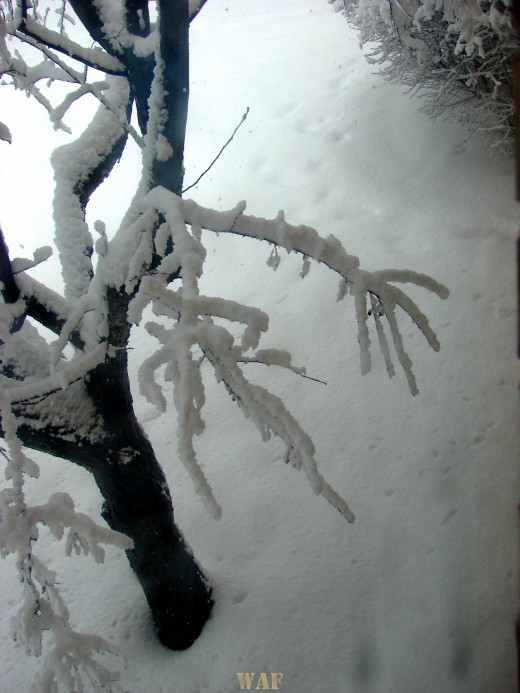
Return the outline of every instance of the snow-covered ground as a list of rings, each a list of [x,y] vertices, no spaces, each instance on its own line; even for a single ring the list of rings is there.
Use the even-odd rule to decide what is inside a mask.
[[[366,269],[407,268],[433,275],[452,290],[445,303],[421,290],[412,292],[442,341],[440,354],[433,353],[413,324],[404,330],[414,361],[421,394],[411,397],[402,374],[389,381],[381,355],[375,349],[372,373],[360,376],[354,310],[349,299],[336,303],[337,278],[316,265],[302,281],[300,260],[285,255],[276,273],[265,265],[271,249],[249,240],[203,237],[209,251],[205,290],[263,308],[271,314],[271,328],[264,345],[290,349],[294,362],[327,386],[272,368],[250,365],[252,376],[282,396],[317,444],[320,470],[358,515],[353,526],[310,490],[304,476],[283,464],[283,446],[275,441],[266,445],[208,373],[207,431],[198,443],[199,456],[224,512],[220,522],[210,520],[177,461],[174,414],[161,417],[137,397],[138,408],[170,482],[178,521],[215,588],[216,608],[200,639],[187,653],[172,653],[157,644],[141,592],[122,553],[111,550],[103,566],[83,557],[63,558],[61,545],[48,541],[40,550],[56,570],[78,627],[116,639],[125,653],[122,688],[131,693],[230,693],[241,690],[236,672],[283,672],[279,690],[289,693],[509,693],[517,690],[514,633],[518,588],[518,474],[515,243],[520,223],[511,162],[491,158],[478,135],[466,141],[464,128],[426,119],[398,85],[384,84],[364,61],[356,35],[324,0],[210,0],[192,25],[192,85],[185,183],[195,180],[228,138],[248,106],[248,118],[218,162],[190,194],[199,202],[224,210],[246,198],[249,213],[273,218],[282,207],[289,222],[311,224],[323,235],[336,234]],[[20,156],[44,121],[21,98],[10,108],[4,93],[1,114],[12,130],[14,143],[0,160],[2,224],[14,253],[28,252],[52,237],[48,163]],[[38,661],[28,661],[9,639],[9,620],[21,598],[12,561],[1,562],[0,691],[22,693],[29,690]],[[43,477],[29,489],[36,499],[58,489],[72,493],[81,511],[98,516],[101,499],[88,474],[69,463],[39,456]],[[112,187],[93,201],[92,219],[101,218],[114,230],[129,191],[139,178],[137,156],[121,163]],[[132,358],[134,368],[151,346],[136,333]],[[49,147],[67,140],[49,129]],[[51,263],[41,270],[57,282]]]

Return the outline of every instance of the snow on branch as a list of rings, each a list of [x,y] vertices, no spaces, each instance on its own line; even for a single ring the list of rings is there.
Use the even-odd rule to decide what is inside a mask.
[[[310,437],[301,427],[285,406],[282,400],[265,389],[249,382],[238,365],[236,357],[230,349],[226,351],[219,348],[219,343],[214,341],[210,332],[201,343],[202,351],[213,366],[217,380],[221,380],[246,417],[251,419],[259,430],[263,441],[268,441],[272,434],[282,439],[287,446],[286,462],[290,463],[296,470],[303,468],[311,487],[315,494],[324,496],[343,516],[348,522],[353,523],[355,518],[347,503],[327,484],[317,468],[314,445]]]
[[[32,96],[50,114],[54,107],[35,84],[42,79],[57,79],[70,82],[74,81],[70,76],[63,72],[58,70],[48,61],[44,61],[35,67],[29,67],[23,60],[6,55],[6,51],[2,51],[2,36],[0,31],[0,76],[3,77],[9,76],[15,89],[19,89],[25,91],[27,95]],[[69,133],[70,131],[63,123],[59,122],[55,125]]]
[[[80,380],[104,361],[107,353],[107,346],[105,342],[101,342],[92,350],[69,361],[61,361],[49,376],[38,378],[29,378],[21,382],[4,383],[5,392],[12,404],[29,403],[46,397],[50,394],[65,389],[70,385]],[[52,355],[54,360],[54,351]]]
[[[132,137],[139,146],[143,146],[142,138],[138,134],[135,129],[127,120],[124,109],[119,101],[113,102],[104,96],[103,89],[118,83],[114,75],[105,88],[106,82],[94,83],[87,82],[86,75],[75,70],[53,53],[47,46],[35,42],[29,37],[15,31],[15,36],[39,49],[45,55],[49,62],[59,68],[66,77],[63,81],[74,82],[80,85],[80,89],[71,96],[67,97],[60,107],[49,111],[52,120],[56,127],[63,127],[62,121],[58,116],[60,112],[65,113],[73,101],[85,94],[90,93],[109,111],[114,115],[119,122]],[[119,79],[119,83],[123,82],[127,84],[125,77]]]
[[[70,301],[24,272],[16,275],[16,282],[19,289],[26,304],[27,314],[55,333],[60,333],[63,325],[69,318],[74,308],[74,303]]]
[[[396,311],[398,307],[410,316],[434,350],[439,350],[439,343],[425,316],[411,298],[389,282],[411,283],[426,289],[445,299],[450,294],[447,288],[426,275],[406,270],[388,270],[377,272],[367,272],[359,268],[359,259],[347,253],[338,239],[331,235],[324,239],[312,228],[305,226],[293,226],[287,223],[281,211],[273,221],[243,214],[246,206],[243,202],[227,212],[218,212],[204,208],[191,200],[180,200],[183,217],[196,233],[203,228],[219,233],[227,233],[267,241],[277,248],[283,248],[289,252],[296,252],[325,265],[341,276],[339,298],[343,297],[348,290],[354,297],[358,326],[358,340],[360,344],[362,373],[367,373],[371,368],[370,343],[367,321],[370,316],[367,301],[368,296],[376,296],[380,309],[376,324],[378,337],[388,368],[389,374],[393,375],[388,345],[380,317],[386,317],[398,359],[406,375],[412,395],[418,391],[410,360],[403,346],[402,337],[396,318]]]
[[[82,296],[74,305],[22,273],[17,276],[16,287],[20,293],[16,302],[0,303],[0,379],[4,400],[13,404],[28,403],[46,398],[49,394],[65,389],[82,378],[105,360],[107,349],[106,341],[99,342],[90,350],[86,349],[78,331],[85,314],[97,307],[97,301],[91,296]],[[58,334],[58,338],[51,346],[30,323],[22,321],[27,313]],[[70,361],[61,358],[63,349],[69,341],[80,349]],[[13,329],[16,322],[20,323]],[[22,266],[28,263],[23,261]],[[37,250],[35,258],[39,255]]]
[[[127,119],[124,110],[104,95],[105,82],[88,82],[86,72],[77,71],[50,49],[56,47],[61,52],[69,55],[67,47],[73,52],[73,43],[65,36],[49,30],[44,26],[27,16],[18,23],[13,19],[4,22],[0,16],[0,74],[10,75],[16,88],[25,90],[29,94],[35,97],[47,110],[55,127],[60,128],[70,133],[70,129],[63,123],[62,118],[72,103],[85,94],[90,93],[106,108],[114,114],[124,128],[134,139],[138,145],[142,147],[142,139]],[[60,106],[54,107],[35,85],[41,79],[56,80],[78,84],[79,88],[74,92],[67,95]],[[72,56],[85,63],[81,58],[89,54],[105,56],[109,63],[105,65],[94,65],[100,69],[106,68],[105,73],[125,78],[126,69],[118,59],[111,56],[100,48],[84,49],[80,46],[75,46],[79,55]],[[44,56],[44,60],[33,67],[29,66],[17,50],[13,56],[9,50],[6,41],[8,35],[13,37],[37,50]],[[114,60],[118,69],[111,69],[110,62]]]
[[[56,183],[53,203],[56,228],[56,242],[59,250],[66,295],[71,298],[78,298],[87,292],[93,273],[91,258],[93,245],[93,240],[84,216],[84,202],[82,194],[82,188],[90,175],[102,165],[125,132],[121,119],[125,120],[124,112],[129,96],[127,80],[112,77],[110,90],[113,95],[112,107],[109,111],[101,105],[92,121],[78,139],[55,150],[51,158]]]
[[[93,94],[96,98],[100,99],[103,91],[109,88],[109,84],[105,81],[99,81],[101,82],[88,83],[86,82],[82,84],[74,92],[69,92],[63,100],[61,104],[54,108],[50,115],[50,118],[53,123],[62,121],[70,107],[79,99],[86,94]]]
[[[78,74],[57,58],[53,59],[54,55],[47,47],[40,44],[32,38],[18,31],[10,11],[7,11],[7,18],[0,12],[0,77],[11,77],[13,88],[22,90],[36,99],[50,114],[53,110],[52,105],[37,86],[37,82],[44,79],[50,81],[57,80],[65,82],[78,82]],[[13,54],[9,49],[7,39],[9,37],[17,38],[19,42],[27,44],[44,54],[44,60],[32,66],[28,65],[25,58],[16,49]],[[69,132],[68,128],[60,121],[56,121],[55,126]]]
[[[52,254],[52,248],[49,246],[43,246],[34,251],[32,260],[27,258],[14,258],[11,262],[12,270],[14,274],[27,271],[46,261]]]
[[[24,17],[26,18],[20,20],[17,28],[26,35],[36,40],[37,42],[64,54],[88,66],[99,70],[107,74],[120,75],[126,75],[126,67],[115,57],[110,55],[97,46],[93,48],[86,48],[76,43],[69,38],[60,33],[49,29],[29,16]]]
[[[391,270],[373,273],[360,270],[358,258],[347,253],[334,235],[323,239],[313,228],[288,224],[281,212],[273,221],[246,216],[243,202],[232,210],[222,213],[200,207],[196,202],[183,200],[164,188],[156,187],[139,202],[142,217],[134,222],[133,227],[149,228],[150,220],[143,222],[147,217],[164,219],[156,233],[154,243],[155,252],[163,255],[150,276],[144,276],[137,282],[136,270],[139,266],[145,275],[153,249],[143,252],[143,235],[136,251],[136,257],[148,259],[128,262],[127,292],[135,292],[129,306],[128,319],[135,324],[141,323],[144,308],[151,304],[155,314],[173,319],[173,325],[167,328],[159,322],[147,322],[146,329],[161,345],[140,367],[138,376],[141,393],[163,413],[166,409],[166,396],[156,376],[161,371],[165,383],[173,383],[173,397],[179,421],[178,436],[179,454],[191,477],[195,488],[213,517],[219,518],[221,512],[207,479],[198,462],[193,442],[204,430],[202,411],[206,399],[199,366],[201,353],[213,367],[217,380],[221,381],[247,417],[255,423],[264,441],[273,435],[281,438],[287,446],[287,459],[295,469],[303,469],[314,492],[322,495],[339,510],[349,522],[355,518],[344,500],[326,483],[317,468],[313,443],[278,397],[247,380],[239,364],[252,361],[277,364],[295,371],[286,355],[261,350],[249,357],[246,351],[257,349],[261,334],[268,330],[268,316],[260,310],[223,299],[200,295],[198,284],[205,260],[205,251],[200,240],[201,228],[259,239],[322,263],[340,275],[343,296],[345,285],[354,298],[363,372],[370,370],[370,339],[367,321],[373,314],[376,324],[376,330],[389,374],[394,375],[389,343],[383,328],[382,317],[386,318],[397,357],[407,377],[410,389],[415,394],[417,389],[410,359],[404,348],[396,313],[398,307],[411,317],[434,349],[439,349],[438,341],[426,318],[410,298],[390,282],[408,282],[427,289],[444,298],[448,295],[447,289],[430,278],[414,272]],[[244,326],[239,342],[221,321],[235,322]],[[173,275],[181,280],[177,289],[169,286]]]

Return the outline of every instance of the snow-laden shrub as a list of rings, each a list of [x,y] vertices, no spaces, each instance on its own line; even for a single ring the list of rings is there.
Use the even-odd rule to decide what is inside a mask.
[[[381,66],[381,74],[390,81],[403,83],[424,99],[422,110],[433,118],[444,115],[469,125],[472,132],[478,130],[486,133],[492,146],[502,152],[510,152],[513,146],[513,103],[512,58],[520,45],[518,35],[513,26],[511,0],[330,0],[338,10],[343,12],[349,24],[360,31],[362,45],[369,44],[370,48],[367,58],[370,62]]]

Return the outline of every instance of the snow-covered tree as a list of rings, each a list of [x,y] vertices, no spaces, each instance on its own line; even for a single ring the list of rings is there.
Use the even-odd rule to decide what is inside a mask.
[[[511,152],[514,140],[513,117],[513,57],[520,47],[520,41],[512,18],[512,3],[506,0],[328,0],[344,13],[349,23],[360,30],[361,43],[369,47],[367,60],[381,66],[380,73],[390,81],[404,83],[412,92],[424,98],[423,111],[434,118],[444,114],[457,121],[469,124],[471,129],[486,132],[491,145],[502,152]]]
[[[272,220],[247,216],[243,201],[227,212],[208,209],[183,196],[183,156],[189,92],[188,28],[206,0],[80,0],[37,2],[0,2],[0,68],[4,82],[36,99],[48,112],[54,127],[64,129],[68,108],[80,98],[99,101],[98,112],[80,137],[54,151],[54,229],[65,287],[62,295],[31,277],[30,269],[50,256],[48,246],[35,250],[33,260],[12,257],[0,233],[0,411],[7,486],[0,494],[0,552],[15,555],[25,593],[16,628],[16,638],[33,654],[47,653],[38,691],[82,690],[87,679],[98,689],[115,690],[114,675],[97,660],[97,653],[116,649],[100,637],[74,632],[52,572],[37,558],[33,547],[44,524],[58,540],[66,535],[66,550],[93,554],[95,560],[103,560],[102,543],[121,546],[142,586],[161,642],[171,649],[187,649],[199,635],[213,608],[212,589],[175,523],[169,489],[152,447],[135,414],[129,380],[127,350],[131,331],[141,327],[157,340],[157,350],[140,365],[138,383],[141,393],[163,413],[166,408],[165,387],[172,388],[178,424],[178,455],[210,515],[217,519],[222,511],[198,462],[193,440],[204,431],[205,390],[200,368],[207,363],[245,415],[256,424],[263,440],[278,435],[287,447],[285,461],[304,472],[314,493],[321,495],[351,523],[354,517],[348,505],[319,473],[312,441],[277,396],[247,380],[244,365],[252,361],[288,368],[302,374],[285,351],[259,348],[261,335],[268,329],[268,316],[259,309],[200,292],[199,283],[206,261],[201,229],[252,238],[272,245],[269,263],[276,269],[282,249],[302,256],[304,277],[312,260],[324,264],[339,276],[338,300],[350,294],[356,308],[362,372],[369,371],[371,331],[377,336],[390,376],[394,374],[393,351],[414,394],[418,392],[411,362],[403,344],[397,312],[409,315],[435,351],[440,345],[425,316],[398,285],[409,282],[445,298],[448,290],[427,276],[404,270],[364,271],[334,236],[321,237],[313,228],[288,224],[282,211]],[[38,467],[26,449],[39,450],[80,465],[91,473],[104,499],[102,514],[109,528],[77,512],[70,494],[55,493],[42,505],[30,506],[24,492],[24,478],[38,475]],[[128,209],[119,229],[110,238],[101,222],[90,229],[84,215],[91,194],[105,181],[123,152],[130,137],[143,149],[140,183],[134,198],[120,201]],[[1,146],[10,146],[9,123],[0,125]]]

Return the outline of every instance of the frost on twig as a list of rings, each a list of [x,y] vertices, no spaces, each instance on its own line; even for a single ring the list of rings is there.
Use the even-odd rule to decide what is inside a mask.
[[[163,188],[156,188],[140,201],[142,217],[164,218],[155,239],[155,251],[163,256],[151,276],[145,276],[136,284],[136,267],[144,268],[147,264],[130,257],[128,264],[131,289],[139,287],[129,307],[129,320],[140,323],[145,306],[151,305],[155,314],[167,318],[171,327],[156,321],[146,323],[146,330],[159,341],[160,346],[139,368],[139,382],[141,393],[162,412],[166,411],[165,383],[171,382],[179,424],[178,433],[179,454],[191,477],[195,488],[213,517],[219,518],[221,511],[207,479],[198,462],[193,441],[204,429],[202,411],[205,401],[205,392],[199,366],[200,354],[212,365],[217,380],[221,381],[246,416],[254,422],[265,441],[274,435],[282,439],[287,447],[287,459],[295,469],[303,469],[314,492],[322,495],[340,511],[347,520],[353,521],[354,517],[344,500],[326,483],[317,468],[313,443],[278,397],[247,379],[240,364],[253,361],[274,364],[294,370],[287,354],[274,350],[257,350],[261,335],[268,330],[268,317],[263,311],[231,301],[199,294],[199,281],[205,260],[205,251],[200,240],[200,228],[264,240],[278,248],[302,254],[307,263],[310,259],[323,263],[339,275],[353,297],[357,316],[362,372],[368,372],[371,363],[368,318],[374,316],[377,335],[390,375],[394,374],[389,342],[382,323],[385,317],[398,360],[406,376],[412,394],[418,392],[411,361],[405,349],[396,314],[398,307],[412,318],[433,349],[439,349],[438,341],[426,318],[412,300],[394,284],[408,282],[427,289],[444,298],[448,295],[447,289],[430,278],[413,272],[392,270],[372,273],[361,270],[357,258],[348,254],[336,237],[321,238],[313,228],[290,226],[281,212],[273,221],[244,215],[244,203],[227,212],[221,213],[201,207],[194,202],[181,199]],[[223,323],[231,322],[244,326],[239,342]],[[180,278],[178,289],[169,286],[172,275]],[[134,257],[143,258],[142,238]],[[161,371],[164,383],[158,382],[157,374]],[[138,219],[133,226],[143,225]]]

